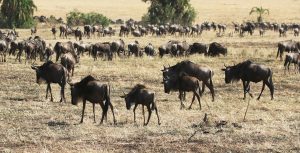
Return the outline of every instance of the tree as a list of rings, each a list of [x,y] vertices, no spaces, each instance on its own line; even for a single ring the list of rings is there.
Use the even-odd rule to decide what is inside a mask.
[[[110,22],[110,19],[103,15],[99,13],[94,12],[86,13],[79,12],[79,11],[75,9],[67,14],[67,24],[70,25],[76,25],[74,26],[89,24],[91,25],[98,24],[102,25],[104,27],[108,26]]]
[[[7,25],[11,28],[16,27],[20,27],[29,26],[33,24],[33,15],[35,10],[37,10],[37,8],[33,1],[33,0],[1,0],[0,2],[2,1],[1,10],[1,14]]]
[[[151,3],[150,7],[148,9],[148,13],[143,16],[142,19],[145,22],[149,22],[153,24],[163,24],[170,23],[186,25],[191,25],[194,20],[195,20],[196,16],[196,12],[189,2],[191,1],[189,0],[142,0],[142,1]]]
[[[258,22],[262,22],[263,20],[262,16],[265,14],[268,14],[269,16],[269,9],[267,9],[260,7],[253,7],[250,12],[249,15],[251,15],[253,13],[257,13],[258,15],[257,20]]]

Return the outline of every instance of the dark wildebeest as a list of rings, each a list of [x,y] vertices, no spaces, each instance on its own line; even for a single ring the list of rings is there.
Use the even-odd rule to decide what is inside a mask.
[[[272,80],[272,73],[271,69],[265,66],[258,64],[251,62],[253,61],[248,60],[233,66],[224,66],[227,67],[221,70],[225,71],[225,83],[229,83],[237,81],[242,80],[244,93],[244,100],[246,97],[246,93],[248,93],[252,98],[252,94],[250,94],[250,82],[254,82],[256,83],[262,81],[263,81],[263,84],[261,92],[257,99],[258,100],[259,100],[265,87],[266,84],[270,90],[271,94],[271,98],[273,101],[274,87]]]
[[[57,31],[55,26],[54,25],[51,29],[51,31],[53,35],[54,39],[56,39],[56,33]]]
[[[99,104],[101,106],[102,110],[102,115],[100,123],[101,124],[103,123],[103,119],[107,116],[108,109],[110,105],[113,116],[114,125],[116,122],[115,117],[113,109],[113,105],[111,104],[110,97],[110,86],[105,84],[102,84],[97,80],[93,77],[89,75],[84,78],[79,82],[72,84],[74,83],[69,83],[71,87],[71,103],[76,106],[81,99],[83,103],[82,115],[80,123],[83,123],[84,113],[86,104],[86,100],[92,103],[93,105],[94,123],[95,121],[95,104]]]
[[[87,36],[88,40],[89,39],[93,30],[92,26],[90,25],[84,25],[84,35]]]
[[[289,40],[287,41],[279,42],[278,45],[278,50],[276,58],[278,58],[278,56],[280,56],[280,60],[282,60],[282,56],[284,51],[289,52],[299,52],[300,48],[300,42],[292,41],[293,40]]]
[[[66,42],[57,42],[54,47],[54,50],[56,54],[56,61],[58,61],[58,60],[61,55],[61,54],[69,52],[77,59],[78,58],[76,52],[75,54],[75,50],[72,42],[70,41]]]
[[[201,110],[201,101],[200,103],[201,90],[200,83],[198,79],[194,77],[190,76],[183,72],[179,74],[178,78],[175,77],[177,76],[172,77],[168,77],[163,79],[164,89],[165,93],[169,93],[172,90],[178,90],[179,92],[179,98],[181,102],[181,110],[184,106],[183,101],[185,97],[185,92],[189,92],[191,91],[193,92],[193,96],[191,104],[189,107],[190,110],[195,99],[196,96],[199,103],[200,108]]]
[[[69,74],[70,72],[73,77],[74,72],[75,64],[79,62],[78,60],[80,59],[74,57],[70,52],[67,53],[63,54],[61,57],[61,63],[68,71]],[[71,72],[72,70],[72,74]]]
[[[81,30],[80,30],[78,26],[77,29],[74,31],[76,42],[78,38],[80,42],[81,39],[82,41],[82,36],[83,34]]]
[[[31,29],[31,35],[36,34],[37,33],[37,29],[38,28],[34,27],[32,28]]]
[[[120,36],[125,36],[123,37],[127,36],[127,38],[130,31],[130,27],[129,27],[125,25],[121,25],[120,28],[119,36],[122,37]]]
[[[128,44],[128,56],[132,55],[132,53],[135,57],[139,57],[143,55],[142,54],[139,44],[139,42],[137,41],[133,42]]]
[[[207,55],[207,50],[208,48],[206,44],[200,43],[193,43],[193,44],[189,46],[189,48],[187,52],[188,55],[197,54],[195,53]]]
[[[300,61],[300,54],[298,53],[288,53],[285,58],[284,66],[285,68],[285,72],[287,68],[289,72],[289,68],[291,62],[292,64],[293,62],[295,70],[297,67],[298,65],[299,67]],[[299,69],[300,71],[300,68]]]
[[[40,84],[44,80],[47,84],[46,94],[46,98],[48,98],[48,91],[50,91],[51,101],[53,101],[52,93],[50,84],[53,83],[57,83],[60,85],[61,89],[61,97],[60,102],[65,101],[64,91],[67,80],[68,75],[68,71],[62,65],[51,62],[53,61],[49,61],[40,66],[31,66],[32,69],[36,71],[36,83]]]
[[[208,52],[208,56],[219,56],[221,54],[225,56],[227,55],[227,48],[216,42],[214,42],[210,44],[209,47]]]
[[[126,104],[126,108],[129,110],[134,103],[135,105],[133,109],[134,115],[134,122],[136,122],[136,118],[135,111],[138,105],[141,104],[142,106],[144,122],[145,127],[149,122],[152,112],[153,109],[154,111],[155,109],[158,120],[158,125],[162,124],[160,122],[160,121],[157,108],[155,101],[155,94],[152,92],[148,91],[144,85],[138,84],[134,86],[128,94],[123,93],[125,94],[124,95],[119,97],[126,99],[125,100]],[[146,123],[145,120],[145,119],[144,106],[146,106],[148,111],[148,119]]]
[[[111,44],[111,49],[110,49],[113,54],[118,54],[118,57],[122,51],[124,56],[125,54],[125,44],[123,39],[118,39],[120,40],[113,41]]]
[[[171,52],[172,56],[182,56],[186,55],[186,51],[189,49],[189,45],[186,41],[182,41],[184,42],[173,43],[171,47]]]
[[[166,79],[173,77],[178,78],[180,73],[184,73],[183,72],[190,76],[196,77],[199,81],[203,81],[201,95],[204,91],[206,85],[209,89],[211,93],[212,97],[212,101],[214,101],[215,94],[214,93],[214,88],[212,80],[213,74],[214,74],[211,68],[207,66],[204,66],[196,64],[188,60],[186,60],[181,62],[180,62],[175,65],[168,68],[164,67],[163,71],[162,69],[163,74],[163,78]]]
[[[85,53],[83,52],[88,52],[89,55],[91,55],[92,49],[92,44],[88,43],[80,43],[80,44],[75,42],[74,44],[73,42],[74,48],[75,49],[76,49],[78,55],[81,55],[79,54],[83,55]]]
[[[55,53],[54,52],[52,48],[51,47],[51,46],[47,47],[46,46],[45,53],[46,61],[49,61],[51,56]]]
[[[260,28],[259,31],[260,36],[263,37],[265,33],[265,30],[262,28]]]
[[[180,42],[178,41],[171,40],[169,41],[165,44],[162,45],[158,48],[160,57],[162,58],[165,54],[169,54],[171,51],[172,46],[173,44],[177,44]]]
[[[106,42],[102,43],[95,43],[92,47],[92,55],[94,58],[94,62],[97,59],[98,55],[105,56],[106,56],[106,57],[110,62],[113,58],[113,55],[110,48],[111,48],[111,46],[109,42]]]
[[[153,46],[150,42],[147,46],[145,46],[144,50],[147,56],[155,56],[155,51]]]
[[[1,62],[6,62],[6,54],[9,50],[10,44],[10,40],[7,38],[3,39],[5,40],[0,40],[0,53],[2,56],[1,55],[2,59],[1,57]]]

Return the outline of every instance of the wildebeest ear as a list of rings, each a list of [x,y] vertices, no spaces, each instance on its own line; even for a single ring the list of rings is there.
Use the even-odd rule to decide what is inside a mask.
[[[223,71],[226,71],[226,69],[224,68],[220,69]]]

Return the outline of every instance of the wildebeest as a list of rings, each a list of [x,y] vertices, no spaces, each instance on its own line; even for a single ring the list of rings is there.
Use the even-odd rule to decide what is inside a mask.
[[[73,77],[74,72],[75,64],[79,62],[78,60],[80,59],[74,57],[70,52],[66,53],[61,56],[61,63],[68,71]]]
[[[181,102],[181,108],[185,107],[184,106],[183,101],[185,94],[185,92],[193,92],[193,96],[191,104],[189,107],[190,110],[195,99],[196,96],[199,103],[200,108],[201,110],[201,101],[200,103],[201,90],[200,83],[198,79],[194,77],[190,76],[183,72],[180,72],[180,73],[177,79],[176,76],[167,77],[163,79],[163,81],[165,93],[169,93],[170,91],[175,89],[179,91],[179,98]]]
[[[128,56],[132,55],[132,53],[135,57],[139,57],[143,55],[142,54],[139,44],[139,42],[138,41],[134,41],[134,42],[128,44]]]
[[[73,45],[74,45],[74,49],[75,49],[78,55],[81,55],[79,54],[83,55],[85,53],[83,52],[88,52],[89,55],[91,55],[92,50],[92,46],[94,46],[90,43],[85,43],[81,42],[81,43],[74,42]]]
[[[51,56],[55,53],[54,52],[51,46],[47,47],[46,47],[45,51],[46,61],[49,61]]]
[[[289,72],[289,69],[290,63],[293,63],[296,70],[297,66],[299,66],[300,62],[300,54],[298,53],[288,53],[285,58],[284,66],[285,68],[285,72],[287,68]],[[299,69],[300,71],[300,68]]]
[[[67,41],[69,42],[57,42],[54,47],[54,50],[56,54],[56,61],[58,61],[58,60],[61,55],[61,54],[69,52],[77,59],[78,58],[76,53],[75,52],[73,44],[71,41]]]
[[[286,33],[287,29],[285,29],[282,27],[280,28],[279,29],[279,37],[283,37],[282,36],[286,37]]]
[[[149,122],[152,112],[153,109],[154,111],[155,109],[158,120],[158,124],[161,125],[158,113],[158,110],[155,101],[155,95],[154,93],[147,90],[145,86],[141,84],[138,84],[134,86],[128,94],[123,93],[125,94],[122,96],[120,96],[120,97],[125,99],[126,107],[129,110],[133,104],[135,105],[133,109],[134,115],[134,122],[136,122],[136,118],[135,111],[138,105],[141,104],[142,106],[144,121],[144,125],[147,125]],[[148,118],[146,123],[145,121],[144,106],[146,106],[148,111]]]
[[[10,44],[10,42],[11,40],[7,38],[3,39],[5,40],[0,40],[0,48],[1,62],[6,62],[6,55],[9,50]]]
[[[265,87],[266,84],[270,90],[271,96],[271,98],[273,101],[274,87],[272,80],[272,73],[271,69],[263,65],[257,64],[249,60],[247,60],[245,61],[233,66],[226,66],[221,70],[225,71],[225,83],[229,83],[237,81],[242,80],[244,93],[244,100],[246,97],[246,93],[248,93],[252,98],[252,94],[250,94],[250,82],[254,82],[256,83],[262,81],[263,81],[263,84],[261,92],[257,99],[258,100],[259,100]]]
[[[153,46],[152,43],[150,43],[146,46],[145,46],[144,50],[146,55],[149,56],[155,56],[155,51]]]
[[[265,32],[266,31],[262,28],[260,28],[259,31],[260,36],[263,37]]]
[[[54,25],[51,29],[51,31],[54,37],[55,40],[56,38],[56,33],[57,31],[55,26]]]
[[[92,26],[90,25],[84,25],[84,35],[87,36],[88,40],[89,39],[93,30]]]
[[[187,52],[187,54],[197,54],[195,53],[207,55],[207,49],[208,49],[207,45],[202,43],[198,43],[196,42],[189,46],[189,48]]]
[[[111,104],[110,95],[110,86],[105,84],[102,84],[96,79],[92,76],[88,75],[79,82],[75,83],[69,83],[71,87],[71,103],[76,106],[81,99],[83,103],[82,115],[80,123],[83,123],[84,113],[86,104],[86,100],[94,104],[93,105],[94,120],[95,122],[95,104],[99,104],[101,106],[102,110],[102,115],[100,123],[101,125],[103,122],[103,120],[107,115],[108,108],[110,107],[113,115],[113,120],[115,124],[116,122],[115,116],[114,114],[113,105]]]
[[[125,25],[121,25],[120,28],[119,36],[122,37],[120,36],[125,36],[123,37],[127,36],[127,38],[130,31],[130,27],[129,27]]]
[[[118,57],[122,51],[125,56],[125,43],[123,39],[120,39],[112,42],[111,43],[111,49],[110,49],[112,53],[117,54],[118,54]]]
[[[111,44],[109,42],[106,42],[102,43],[96,43],[93,45],[92,46],[92,56],[94,57],[94,61],[96,60],[99,55],[104,56],[106,56],[107,60],[111,61],[113,58],[113,53],[111,51]]]
[[[76,42],[78,38],[80,42],[81,39],[82,41],[82,36],[83,34],[81,30],[80,30],[78,26],[77,29],[74,31]]]
[[[196,64],[188,60],[186,60],[181,62],[180,62],[173,66],[166,68],[165,66],[163,70],[162,69],[163,74],[163,78],[166,79],[173,77],[178,78],[180,73],[185,73],[190,76],[196,77],[199,81],[203,81],[201,95],[204,91],[206,85],[209,89],[211,93],[212,97],[212,101],[214,101],[214,96],[215,96],[214,92],[214,88],[212,80],[212,78],[214,74],[211,68],[210,67]]]
[[[62,65],[54,63],[51,61],[47,61],[47,62],[40,66],[31,66],[32,69],[36,71],[36,83],[41,84],[44,80],[47,84],[46,94],[46,98],[48,98],[48,91],[50,92],[51,100],[52,102],[53,100],[53,98],[50,84],[53,83],[57,83],[60,85],[61,89],[61,97],[60,102],[65,101],[64,91],[67,80],[68,74],[67,69],[65,69]]]
[[[299,53],[300,47],[300,42],[292,41],[293,40],[289,40],[287,41],[279,42],[278,45],[278,49],[276,58],[278,58],[278,56],[280,56],[280,60],[282,60],[282,56],[284,51],[289,52],[296,52],[298,51]]]
[[[295,37],[299,36],[299,28],[295,28],[294,31],[294,35]]]
[[[162,58],[165,54],[169,54],[171,51],[172,45],[174,44],[178,44],[179,42],[180,41],[171,40],[169,41],[165,44],[162,45],[158,48],[159,52],[159,56]]]
[[[208,54],[206,55],[211,56],[219,56],[221,54],[225,56],[227,55],[227,48],[216,42],[214,42],[209,45]]]

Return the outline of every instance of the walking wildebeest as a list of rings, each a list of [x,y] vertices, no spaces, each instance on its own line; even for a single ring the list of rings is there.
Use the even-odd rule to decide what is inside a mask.
[[[81,30],[80,30],[78,26],[77,29],[74,31],[76,42],[78,38],[80,42],[81,39],[82,41],[82,36],[83,34]]]
[[[46,100],[48,97],[48,91],[50,91],[51,101],[53,101],[53,98],[50,84],[53,83],[57,83],[60,85],[61,89],[61,97],[60,102],[65,101],[64,91],[67,80],[68,72],[62,65],[51,62],[53,61],[49,61],[40,66],[31,66],[32,69],[36,71],[36,83],[41,84],[43,80],[44,81],[47,83],[46,96]]]
[[[134,86],[128,94],[123,93],[125,94],[124,95],[119,97],[126,99],[125,100],[126,104],[126,108],[129,110],[134,103],[135,105],[133,109],[134,115],[134,122],[136,122],[136,118],[135,111],[138,105],[141,104],[142,106],[144,122],[144,125],[147,125],[149,122],[151,115],[153,109],[154,111],[155,109],[158,120],[158,125],[162,124],[160,122],[158,111],[155,101],[155,94],[152,92],[148,91],[144,85],[138,84]],[[146,123],[145,121],[144,106],[146,106],[148,111],[148,119]]]
[[[152,43],[150,43],[146,46],[145,46],[144,50],[147,56],[155,56],[155,51],[153,46]]]
[[[178,77],[177,79],[176,76],[172,77],[167,77],[163,79],[163,81],[165,93],[169,93],[170,91],[175,89],[179,90],[179,97],[181,104],[181,110],[184,106],[183,101],[185,97],[185,92],[189,92],[191,91],[193,92],[193,96],[191,104],[189,107],[190,110],[195,99],[196,96],[199,103],[200,108],[201,110],[201,104],[200,100],[201,92],[200,82],[197,78],[190,76],[183,72],[181,72]]]
[[[141,48],[140,50],[139,42],[138,41],[134,41],[134,42],[128,44],[128,56],[134,55],[136,57],[141,57],[142,55]]]
[[[300,50],[300,42],[292,41],[293,40],[289,40],[287,41],[279,42],[278,45],[278,49],[276,58],[278,58],[278,56],[280,56],[280,60],[282,60],[282,56],[284,51],[291,52],[299,52]]]
[[[113,58],[113,53],[111,51],[111,44],[109,42],[106,42],[102,43],[95,43],[92,47],[92,55],[94,59],[94,62],[97,58],[99,54],[100,55],[103,57],[106,57],[108,61],[111,61]]]
[[[271,69],[259,64],[254,63],[249,60],[247,60],[245,61],[233,66],[226,66],[221,70],[225,71],[225,83],[229,83],[237,81],[242,80],[244,93],[244,100],[246,97],[246,93],[248,93],[252,98],[252,94],[250,94],[250,82],[254,82],[256,83],[262,81],[263,81],[263,84],[261,92],[257,99],[258,100],[259,100],[265,87],[266,84],[270,90],[271,94],[271,100],[273,100],[274,88],[274,86],[272,80],[272,73]]]
[[[113,107],[110,100],[110,86],[105,84],[102,84],[92,76],[88,75],[79,82],[72,84],[74,83],[69,83],[71,87],[71,102],[73,105],[77,105],[80,99],[81,101],[82,99],[83,103],[82,115],[80,123],[83,123],[84,114],[86,103],[87,100],[93,104],[94,122],[95,120],[95,104],[99,104],[101,106],[102,110],[102,115],[100,123],[101,124],[103,123],[103,119],[107,116],[108,109],[110,105],[113,116],[114,125],[116,122]]]
[[[54,39],[56,39],[56,33],[57,31],[55,26],[54,25],[51,29],[51,31],[53,35]]]
[[[186,60],[181,62],[180,62],[173,66],[166,68],[165,66],[163,70],[162,69],[164,79],[170,78],[176,76],[174,77],[178,78],[179,74],[184,72],[185,73],[190,76],[196,77],[199,81],[203,81],[201,95],[204,91],[206,85],[209,89],[211,93],[212,97],[212,101],[214,101],[215,94],[214,93],[214,88],[212,80],[212,78],[214,74],[211,68],[210,67],[196,64],[188,60]]]
[[[125,54],[125,43],[123,39],[119,39],[119,40],[114,41],[111,43],[111,47],[110,49],[112,53],[116,55],[117,53],[118,57],[122,51],[124,56]]]
[[[289,72],[289,68],[291,62],[292,64],[293,62],[295,70],[297,67],[298,65],[299,67],[300,61],[300,54],[298,53],[288,53],[286,56],[284,64],[285,70],[285,72],[287,68]],[[299,69],[300,71],[300,68]]]

